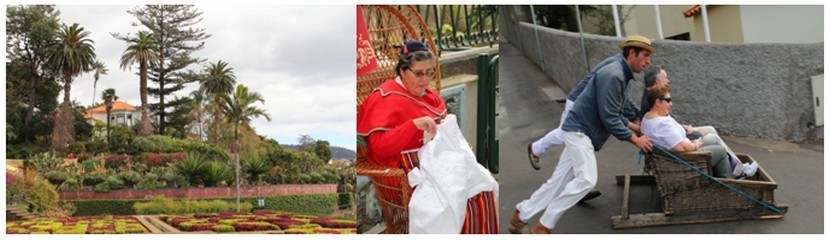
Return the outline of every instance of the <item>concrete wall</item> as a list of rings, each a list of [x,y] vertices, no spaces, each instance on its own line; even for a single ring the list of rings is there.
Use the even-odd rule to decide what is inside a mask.
[[[740,5],[740,12],[743,25],[743,30],[744,42],[751,43],[813,43],[822,42],[824,37],[823,28],[823,6],[819,5]],[[775,29],[775,31],[770,31],[770,29]]]
[[[672,96],[675,101],[673,113],[680,122],[695,125],[714,125],[721,133],[740,136],[773,139],[801,140],[810,139],[823,139],[823,128],[807,128],[813,120],[812,94],[809,77],[823,73],[823,44],[709,44],[680,41],[658,40],[653,43],[658,52],[652,56],[653,64],[663,65],[667,70],[673,86]],[[587,72],[579,34],[541,27],[537,28],[540,46],[536,45],[534,25],[502,17],[501,27],[505,28],[501,32],[512,44],[523,51],[524,55],[537,64],[568,93]],[[585,34],[585,43],[590,66],[620,51],[617,45],[623,38],[590,35]],[[630,83],[629,95],[638,103],[642,93],[642,79]],[[521,10],[518,8],[508,8],[504,13]]]

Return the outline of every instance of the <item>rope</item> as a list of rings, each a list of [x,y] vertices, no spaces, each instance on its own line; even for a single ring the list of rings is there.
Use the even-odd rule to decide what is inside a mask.
[[[751,196],[748,194],[732,186],[717,179],[686,162],[670,152],[655,144],[652,146],[657,149],[666,155],[672,158],[677,162],[693,170],[699,174],[707,178],[732,191],[737,193],[741,196],[762,206],[776,213],[781,213],[781,210],[776,207],[769,204]],[[642,157],[642,150],[640,155]]]

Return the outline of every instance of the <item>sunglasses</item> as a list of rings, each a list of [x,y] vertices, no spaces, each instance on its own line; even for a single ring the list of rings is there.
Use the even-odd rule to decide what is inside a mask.
[[[669,103],[673,100],[670,98],[659,98],[668,103]]]
[[[426,77],[424,76],[431,78],[436,75],[436,74],[435,70],[430,69],[430,70],[423,71],[423,70],[418,71],[414,71],[411,69],[407,69],[411,72],[417,77],[419,78]]]

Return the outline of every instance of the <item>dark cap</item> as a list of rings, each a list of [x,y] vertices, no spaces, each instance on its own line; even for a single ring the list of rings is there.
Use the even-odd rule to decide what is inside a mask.
[[[401,48],[400,53],[400,55],[404,55],[410,53],[410,52],[421,51],[428,51],[428,48],[422,43],[416,40],[407,40]]]

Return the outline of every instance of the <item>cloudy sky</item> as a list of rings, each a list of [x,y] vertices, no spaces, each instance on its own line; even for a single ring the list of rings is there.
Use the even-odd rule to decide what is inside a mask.
[[[355,13],[354,6],[287,6],[253,5],[236,6],[196,5],[197,9],[203,12],[202,22],[197,25],[213,36],[206,40],[205,48],[194,55],[212,62],[223,60],[233,68],[238,84],[242,84],[263,95],[265,99],[264,107],[273,120],[255,119],[252,124],[258,134],[272,138],[284,144],[295,144],[300,134],[306,134],[318,139],[329,141],[332,145],[355,149],[355,102],[354,45]],[[110,71],[108,75],[101,76],[97,86],[96,101],[100,101],[100,92],[107,88],[115,88],[121,100],[133,105],[140,105],[137,71],[137,64],[126,70],[119,68],[120,57],[127,45],[123,42],[112,37],[109,33],[134,33],[145,28],[130,26],[136,19],[126,12],[137,6],[59,5],[61,22],[70,25],[77,22],[89,32],[99,58],[103,60]],[[70,97],[86,105],[93,103],[93,74],[85,74],[75,79]],[[184,95],[196,89],[199,83],[194,83],[178,93]],[[193,69],[201,69],[204,65],[193,65]],[[150,103],[159,101],[150,96]]]

